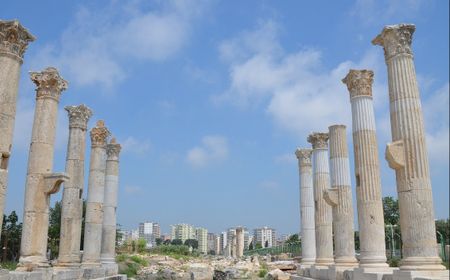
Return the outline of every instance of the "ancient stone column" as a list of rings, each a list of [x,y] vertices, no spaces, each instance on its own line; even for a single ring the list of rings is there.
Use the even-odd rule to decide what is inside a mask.
[[[236,235],[235,233],[232,237],[231,242],[231,254],[232,258],[236,258],[237,256],[236,250],[237,248],[237,244]]]
[[[86,137],[87,124],[92,114],[92,110],[82,104],[78,106],[66,106],[65,109],[68,113],[69,121],[69,134],[66,161],[66,173],[70,176],[70,180],[64,184],[62,200],[60,238],[58,262],[58,266],[79,266],[81,261],[80,249],[82,220],[83,202],[82,197],[84,185],[84,173],[85,159]]]
[[[373,107],[372,92],[373,72],[369,70],[350,70],[346,77],[342,80],[347,86],[350,93],[350,99],[352,111],[352,127],[353,137],[357,203],[359,229],[360,249],[360,267],[387,267],[386,260],[384,222],[381,187],[377,140],[376,135],[375,117]]]
[[[116,217],[117,201],[119,182],[119,154],[121,150],[121,145],[117,143],[114,137],[106,147],[107,159],[106,161],[105,184],[103,210],[103,226],[102,235],[101,258],[102,265],[107,269],[107,275],[116,275],[118,272],[118,267],[115,261],[116,222]]]
[[[86,207],[85,228],[84,237],[82,265],[86,267],[96,267],[100,266],[103,214],[103,209],[105,182],[106,156],[106,150],[107,138],[110,134],[109,130],[104,125],[103,121],[99,120],[94,128],[92,128],[90,133],[91,141],[91,145],[90,166],[88,182],[88,193]]]
[[[28,162],[28,166],[25,190],[24,212],[19,264],[21,270],[48,266],[48,261],[46,256],[48,235],[50,195],[57,192],[61,184],[70,178],[64,173],[52,173],[54,146],[58,108],[59,99],[63,90],[67,89],[67,83],[59,74],[55,68],[50,67],[40,72],[30,72],[31,79],[36,85],[36,102],[33,127]]]
[[[300,194],[301,238],[301,250],[302,254],[301,265],[311,265],[315,263],[316,255],[315,227],[314,193],[312,175],[312,165],[311,161],[312,149],[297,149],[295,154],[298,160],[300,179]]]
[[[8,170],[8,164],[11,152],[16,110],[17,97],[18,93],[18,87],[20,76],[20,71],[24,54],[29,43],[35,40],[34,36],[17,21],[6,21],[0,20],[0,231],[2,226],[5,198],[7,190]]]
[[[329,179],[328,147],[327,143],[328,139],[328,133],[313,133],[307,137],[307,141],[312,144],[313,150],[312,154],[313,162],[313,180],[315,204],[315,228],[316,250],[316,260],[315,264],[319,266],[330,265],[334,264],[333,255],[332,219],[332,211],[330,206],[326,202],[323,197],[323,192],[329,189],[330,183]]]
[[[331,189],[324,191],[324,197],[327,202],[332,208],[334,239],[334,248],[335,262],[336,266],[355,267],[359,264],[355,257],[354,228],[354,216],[353,211],[349,161],[346,134],[346,129],[345,125],[334,125],[329,127],[329,147],[330,169]]]
[[[237,229],[236,227],[236,256],[237,258],[241,258],[243,256],[244,248],[244,232],[242,227],[238,227]]]
[[[400,24],[385,27],[372,43],[383,47],[388,71],[391,128],[393,142],[387,145],[386,156],[389,166],[395,170],[400,212],[400,224],[403,247],[403,258],[400,265],[401,270],[442,270],[441,260],[436,250],[437,246],[436,239],[432,193],[428,159],[425,138],[424,124],[418,87],[416,77],[411,46],[415,26],[411,24]]]

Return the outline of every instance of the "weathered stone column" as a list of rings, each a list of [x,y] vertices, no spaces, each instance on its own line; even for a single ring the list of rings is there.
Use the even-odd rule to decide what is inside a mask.
[[[328,139],[328,133],[313,133],[308,136],[307,141],[312,144],[313,150],[312,154],[313,162],[313,180],[315,203],[315,220],[316,254],[316,265],[321,266],[326,265],[330,265],[334,264],[333,255],[332,218],[332,214],[331,207],[326,202],[323,197],[323,191],[329,189],[330,183],[328,157],[328,147],[327,143]]]
[[[329,127],[329,149],[330,167],[331,189],[324,191],[324,197],[327,202],[332,208],[335,254],[335,266],[355,267],[359,265],[355,257],[354,229],[354,216],[353,211],[349,161],[346,134],[346,129],[345,125],[334,125]]]
[[[70,176],[70,180],[64,184],[62,201],[60,238],[58,262],[58,266],[79,266],[81,261],[80,249],[83,203],[82,196],[84,185],[84,173],[85,159],[86,137],[87,124],[92,114],[92,110],[82,104],[78,106],[66,106],[65,109],[68,113],[69,121],[69,134],[66,161],[66,173]]]
[[[238,227],[237,229],[236,227],[236,256],[237,258],[241,258],[243,256],[244,248],[244,234],[243,229],[242,227]]]
[[[104,125],[103,121],[99,120],[94,128],[92,128],[90,133],[91,141],[91,145],[90,166],[88,182],[88,192],[86,208],[85,227],[83,250],[83,258],[82,265],[86,267],[96,267],[100,266],[101,245],[102,241],[103,207],[105,183],[106,155],[106,150],[107,138],[110,134],[109,130]]]
[[[19,264],[19,270],[30,269],[37,267],[45,267],[49,265],[46,254],[47,250],[48,229],[49,221],[49,211],[50,195],[57,192],[61,184],[70,178],[64,173],[52,173],[55,135],[59,100],[62,91],[67,89],[67,82],[61,77],[56,69],[50,66],[41,72],[30,72],[31,79],[36,85],[36,103],[30,148],[29,153],[27,174],[25,192],[24,211]]]
[[[11,152],[13,135],[16,112],[16,107],[18,91],[18,87],[20,76],[20,71],[24,54],[29,43],[35,40],[34,36],[17,21],[6,21],[0,20],[0,231],[2,226],[4,206],[7,189],[8,171],[8,164]]]
[[[235,233],[232,237],[231,242],[231,254],[232,258],[236,258],[237,256],[236,250],[237,248],[237,244],[236,235]]]
[[[115,258],[116,225],[116,217],[117,201],[119,182],[119,154],[121,150],[121,145],[117,143],[114,137],[106,147],[107,158],[106,163],[104,199],[103,210],[103,226],[102,235],[101,258],[102,265],[107,269],[107,275],[116,275],[118,272],[118,267]]]
[[[375,267],[388,267],[386,262],[384,220],[383,211],[378,152],[372,94],[373,72],[369,70],[350,70],[346,77],[342,80],[347,86],[350,93],[350,99],[352,111],[352,127],[353,137],[357,203],[359,229],[360,249],[360,267],[364,268]]]
[[[440,270],[444,269],[437,251],[433,204],[429,166],[426,147],[424,124],[411,47],[412,37],[416,27],[411,24],[401,24],[385,27],[372,43],[383,47],[388,71],[391,129],[393,142],[387,145],[386,156],[390,167],[395,169],[400,212],[400,224],[403,246],[403,258],[400,265],[401,270]]]
[[[312,175],[312,165],[311,161],[312,149],[297,149],[295,153],[298,160],[300,180],[300,205],[301,227],[301,250],[302,254],[301,265],[311,265],[315,263],[316,256],[315,227],[314,193]]]

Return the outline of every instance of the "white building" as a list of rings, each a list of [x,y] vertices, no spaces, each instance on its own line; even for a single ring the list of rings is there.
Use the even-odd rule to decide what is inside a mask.
[[[156,238],[159,238],[160,234],[159,225],[158,223],[150,222],[144,222],[139,224],[139,238],[141,239],[145,239],[147,243],[147,248],[152,248],[150,247],[156,246]],[[158,236],[154,235],[157,234]]]
[[[172,240],[179,239],[184,243],[187,239],[196,239],[196,233],[195,229],[192,225],[186,224],[177,224],[171,226],[171,234]],[[206,239],[205,237],[205,241],[206,243]]]
[[[254,244],[260,244],[263,248],[275,246],[276,244],[276,234],[275,230],[266,226],[264,227],[255,229],[254,232],[254,240],[255,240]]]
[[[208,253],[208,233],[207,229],[203,228],[197,228],[195,232],[196,238],[196,239],[198,242],[198,249],[201,253],[206,254]]]

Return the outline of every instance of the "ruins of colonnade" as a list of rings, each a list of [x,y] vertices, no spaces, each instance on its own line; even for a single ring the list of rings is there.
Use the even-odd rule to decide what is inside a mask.
[[[295,153],[299,160],[301,225],[302,229],[302,260],[297,275],[291,279],[351,279],[355,280],[380,279],[406,280],[411,279],[449,279],[449,272],[442,264],[437,248],[431,184],[425,139],[424,124],[411,47],[415,26],[411,24],[400,24],[385,27],[372,43],[383,47],[388,75],[392,143],[387,144],[385,156],[390,167],[395,170],[400,212],[400,222],[403,256],[399,268],[387,267],[383,210],[381,192],[380,167],[376,134],[375,117],[372,95],[373,70],[351,70],[343,80],[349,90],[352,115],[352,127],[354,154],[354,170],[356,185],[357,214],[359,227],[360,253],[357,261],[355,254],[352,199],[345,125],[333,125],[329,127],[329,133],[314,133],[308,136],[307,141],[313,145],[311,165],[311,149],[297,149]],[[315,229],[315,249],[311,246],[313,238],[312,229]],[[332,221],[333,227],[334,244],[329,226]],[[314,196],[310,193],[312,184]],[[314,215],[315,225],[311,220]]]
[[[25,191],[22,238],[20,248],[20,257],[17,270],[10,272],[1,270],[0,279],[126,279],[125,275],[118,275],[118,268],[115,261],[116,219],[117,198],[119,175],[119,160],[120,146],[113,137],[108,144],[109,131],[101,120],[90,130],[91,146],[86,220],[83,255],[80,250],[81,240],[86,142],[86,134],[89,120],[94,113],[86,105],[65,106],[69,120],[69,135],[67,148],[65,172],[54,172],[53,160],[58,108],[62,94],[68,87],[68,83],[53,66],[38,72],[30,72],[30,77],[36,88],[36,100],[28,163]],[[11,151],[21,65],[25,51],[29,43],[35,40],[34,36],[17,21],[0,21],[0,209],[2,218],[7,185],[9,160]],[[59,255],[56,264],[50,264],[47,254],[50,196],[60,190],[63,185]]]

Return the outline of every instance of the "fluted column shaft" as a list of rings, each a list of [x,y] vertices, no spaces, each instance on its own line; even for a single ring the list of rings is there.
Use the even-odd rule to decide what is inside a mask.
[[[62,91],[67,88],[67,82],[60,77],[56,69],[50,67],[40,72],[34,72],[30,73],[31,79],[37,85],[36,94],[36,103],[30,148],[29,153],[25,192],[23,224],[20,252],[20,265],[19,269],[29,269],[48,266],[48,262],[46,254],[47,250],[48,229],[49,221],[49,209],[50,195],[58,191],[61,184],[69,179],[65,173],[52,173],[55,135],[59,99]]]
[[[70,176],[70,180],[64,184],[61,211],[61,221],[60,238],[58,262],[58,266],[79,266],[81,261],[80,249],[83,203],[82,196],[84,185],[84,173],[87,123],[93,112],[83,104],[78,106],[66,106],[65,109],[68,113],[69,119],[69,135],[66,160],[66,173]]]
[[[96,127],[93,128],[90,133],[91,139],[91,146],[90,165],[88,183],[88,193],[86,206],[85,229],[84,235],[83,254],[82,265],[86,267],[94,266],[100,266],[102,236],[103,220],[103,210],[105,183],[106,155],[106,143],[107,138],[110,134],[103,121],[98,121]]]
[[[108,271],[109,276],[117,274],[117,266],[115,260],[116,223],[116,217],[117,201],[119,182],[119,155],[121,148],[120,144],[117,144],[114,138],[113,138],[106,148],[107,155],[105,181],[104,201],[103,208],[104,212],[103,219],[102,242],[101,253],[101,260],[102,264],[114,264],[110,266],[113,271]]]
[[[350,98],[352,114],[352,127],[353,137],[357,203],[359,229],[360,247],[360,267],[387,267],[386,260],[384,221],[378,152],[376,133],[375,116],[373,106],[372,92],[373,72],[369,70],[351,70],[343,80],[347,86],[350,93]]]
[[[329,145],[330,171],[331,187],[324,195],[327,202],[332,208],[334,236],[335,254],[335,262],[337,266],[357,266],[357,261],[355,257],[354,230],[353,224],[354,220],[351,189],[350,172],[346,134],[346,127],[342,125],[329,126]]]
[[[237,256],[236,250],[237,248],[237,244],[236,235],[235,233],[232,237],[231,244],[231,254],[232,258],[236,258]]]
[[[328,138],[328,133],[313,133],[308,138],[308,142],[312,143],[313,149],[312,155],[313,161],[313,180],[315,204],[315,216],[316,250],[316,265],[330,265],[334,263],[333,256],[332,218],[332,212],[331,208],[324,199],[323,192],[328,189],[330,185],[328,157],[328,148],[327,144]]]
[[[306,265],[311,265],[315,263],[316,255],[315,223],[314,194],[312,175],[312,165],[311,161],[312,149],[297,149],[295,153],[298,159],[300,182],[300,195],[301,239],[301,249],[302,255],[301,264]]]
[[[244,248],[244,233],[243,228],[238,228],[240,227],[236,228],[236,256],[237,258],[241,258],[243,256]]]
[[[402,239],[403,258],[399,267],[403,270],[439,270],[444,269],[437,251],[433,204],[431,183],[425,137],[424,123],[411,46],[415,25],[402,24],[391,26],[386,26],[372,43],[383,46],[388,72],[391,129],[393,142],[387,145],[386,158],[389,162],[389,166],[395,170],[400,214],[400,224]]]
[[[0,232],[2,224],[5,199],[7,189],[9,160],[12,147],[13,134],[16,112],[16,108],[21,66],[23,61],[23,55],[29,43],[36,39],[17,21],[4,21],[0,20]]]

